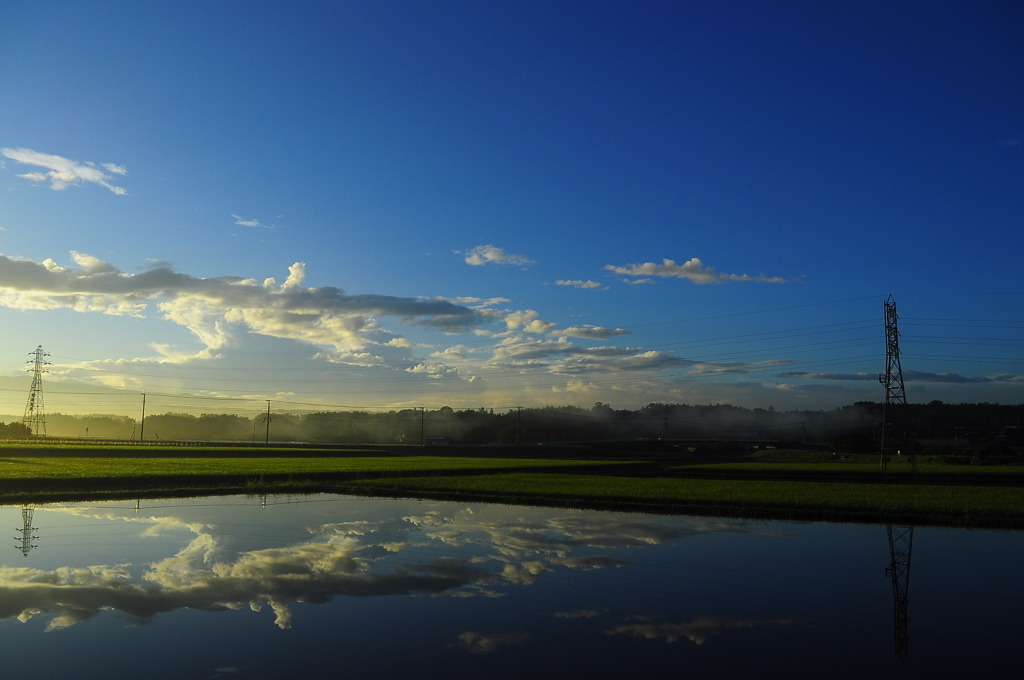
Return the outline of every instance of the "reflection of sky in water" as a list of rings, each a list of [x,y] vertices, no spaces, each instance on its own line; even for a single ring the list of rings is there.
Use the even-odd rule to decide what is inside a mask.
[[[384,677],[435,663],[453,673],[485,671],[493,677],[513,677],[538,662],[569,663],[560,675],[600,674],[642,666],[654,674],[682,663],[691,669],[744,669],[749,659],[826,658],[828,654],[850,654],[850,670],[892,665],[892,591],[883,574],[889,555],[884,526],[773,523],[533,508],[320,496],[300,499],[270,499],[265,507],[251,498],[175,500],[114,504],[35,507],[36,547],[25,556],[13,545],[0,559],[0,637],[31,651],[23,661],[29,674],[39,669],[27,660],[53,650],[52,669],[143,670],[151,677],[278,677],[286,671],[325,672],[333,656],[344,653],[349,669]],[[951,621],[971,617],[972,597],[960,597],[958,613],[944,612],[937,596],[949,588],[940,565],[964,564],[935,547],[960,541],[1004,557],[1021,544],[1019,533],[919,530],[911,583],[911,662],[928,659],[926,631],[939,643],[949,631],[915,617],[915,607]],[[989,570],[987,616],[999,618],[998,569]],[[99,655],[90,644],[98,636],[117,641],[118,657]],[[5,507],[0,519],[17,532],[22,522],[21,508]],[[781,678],[793,662],[775,661]],[[177,655],[167,647],[168,639],[183,647]],[[977,644],[992,648],[991,636]]]

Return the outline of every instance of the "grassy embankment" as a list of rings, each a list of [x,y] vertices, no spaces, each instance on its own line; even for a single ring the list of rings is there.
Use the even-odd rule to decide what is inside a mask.
[[[978,527],[1024,528],[1024,492],[1018,487],[939,485],[922,484],[821,482],[811,479],[770,480],[679,478],[637,478],[600,475],[514,472],[509,474],[460,477],[424,477],[389,480],[356,480],[346,486],[354,492],[439,497],[466,497],[498,501],[512,499],[525,502],[583,507],[604,507],[655,512],[670,512],[783,519],[835,521],[857,521]]]
[[[220,493],[259,493],[333,491],[364,478],[400,479],[409,476],[480,474],[600,465],[601,461],[402,455],[363,450],[226,447],[51,447],[0,447],[0,503],[38,502],[102,497],[155,496]]]
[[[0,502],[14,503],[105,497],[162,496],[217,493],[257,493],[330,491],[392,496],[410,496],[668,512],[682,512],[770,518],[1024,528],[1024,467],[944,465],[922,461],[915,474],[895,465],[883,475],[875,462],[780,463],[750,462],[712,465],[674,465],[671,461],[633,457],[631,464],[613,460],[584,460],[585,454],[567,450],[543,451],[544,455],[573,454],[575,459],[542,457],[534,450],[530,457],[500,458],[526,450],[475,450],[453,455],[432,455],[424,449],[398,449],[390,451],[198,448],[181,449],[76,447],[39,450],[0,448]]]

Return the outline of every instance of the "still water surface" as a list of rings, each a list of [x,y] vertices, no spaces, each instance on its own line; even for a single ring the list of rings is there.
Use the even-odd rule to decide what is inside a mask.
[[[323,495],[300,497],[238,497],[0,507],[0,521],[14,536],[0,554],[0,639],[5,677],[141,678],[406,678],[419,676],[464,678],[719,677],[947,677],[979,673],[1000,677],[1018,665],[1023,623],[1020,593],[1024,533],[916,528],[890,548],[886,525],[773,522]]]

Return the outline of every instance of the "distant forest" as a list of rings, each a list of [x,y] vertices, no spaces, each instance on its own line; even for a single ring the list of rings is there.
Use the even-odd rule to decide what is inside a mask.
[[[653,403],[636,410],[617,410],[600,402],[589,408],[570,406],[514,409],[496,413],[492,409],[458,410],[450,408],[393,410],[384,412],[336,411],[295,414],[281,412],[248,417],[228,414],[195,415],[175,413],[147,416],[143,423],[129,417],[101,415],[75,416],[49,413],[45,422],[48,437],[155,441],[164,440],[388,445],[455,444],[500,445],[607,441],[736,442],[771,445],[821,447],[851,453],[877,450],[884,413],[883,404],[863,402],[831,410],[778,412],[772,409],[748,409],[727,405],[693,405]],[[890,406],[886,415],[888,437],[915,441],[916,445],[937,449],[1022,446],[1021,426],[1024,419],[1024,405],[934,403]],[[0,423],[0,437],[23,438],[30,433],[20,422]]]

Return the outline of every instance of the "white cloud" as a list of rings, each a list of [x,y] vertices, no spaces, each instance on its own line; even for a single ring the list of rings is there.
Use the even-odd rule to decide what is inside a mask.
[[[588,339],[605,339],[610,337],[626,335],[631,332],[621,328],[611,329],[587,324],[582,326],[576,326],[552,332],[554,334],[565,337],[572,337]]]
[[[481,266],[489,264],[529,266],[535,262],[522,255],[519,255],[507,253],[502,249],[492,245],[481,245],[463,253],[466,263],[473,266]]]
[[[505,368],[513,366],[530,371],[542,370],[549,375],[591,374],[628,371],[641,372],[656,372],[693,362],[676,357],[669,353],[654,351],[643,351],[636,348],[607,346],[595,347],[584,347],[572,342],[565,335],[551,339],[539,339],[530,337],[514,336],[503,339],[492,348],[492,354],[488,363],[492,366]]]
[[[69,251],[74,262],[86,273],[91,275],[115,273],[116,269],[111,265],[98,259],[93,256],[75,251]]]
[[[151,343],[152,356],[127,360],[123,367],[96,361],[67,366],[90,381],[124,387],[133,366],[184,364],[217,360],[218,365],[233,361],[236,353],[266,338],[296,342],[314,348],[306,359],[366,371],[397,370],[416,383],[443,381],[449,386],[460,385],[459,399],[486,400],[485,391],[507,390],[514,384],[530,393],[530,381],[540,381],[549,395],[533,394],[531,401],[544,401],[570,377],[628,372],[650,376],[693,363],[662,352],[646,352],[639,347],[583,347],[574,340],[604,340],[629,334],[625,329],[585,324],[559,329],[532,309],[502,309],[503,298],[458,298],[463,304],[440,298],[400,298],[377,295],[346,295],[341,289],[308,287],[306,266],[302,262],[291,264],[283,283],[271,277],[235,277],[198,278],[177,271],[163,261],[143,272],[131,274],[87,253],[72,252],[69,264],[47,259],[37,262],[0,255],[0,307],[33,310],[67,309],[112,315],[159,318],[189,331],[201,346],[188,348]],[[490,341],[428,344],[424,337],[411,341],[388,324],[427,326],[448,333],[473,333]]]
[[[637,372],[656,372],[686,364],[693,363],[668,353],[653,350],[641,351],[635,348],[602,347],[592,348],[576,348],[565,356],[552,363],[549,369],[552,373],[565,374],[589,374],[630,371]]]
[[[705,266],[700,259],[695,257],[680,265],[670,259],[664,259],[661,265],[651,262],[621,266],[607,265],[603,268],[623,276],[644,277],[683,278],[697,284],[704,284],[734,282],[755,282],[778,283],[788,282],[794,280],[776,276],[737,274],[725,274],[717,272],[714,268]]]
[[[484,298],[464,296],[465,297],[445,298],[436,298],[446,300],[455,304],[469,306],[476,308],[492,307],[492,306],[509,302],[509,298],[500,297]]]
[[[110,183],[111,177],[110,173],[125,175],[128,171],[122,166],[111,163],[105,163],[100,166],[91,162],[80,163],[60,156],[38,152],[27,148],[2,148],[0,152],[6,157],[19,163],[44,168],[42,172],[38,171],[23,173],[20,177],[38,182],[49,182],[52,189],[60,191],[83,182],[90,182],[100,185],[118,195],[126,195],[126,190]]]
[[[282,285],[282,289],[287,290],[295,290],[300,288],[305,278],[305,263],[297,262],[289,267],[289,274],[284,284]]]
[[[447,378],[458,378],[458,373],[456,369],[445,364],[434,362],[421,362],[404,370],[409,373],[425,376],[435,380],[439,380]]]
[[[458,361],[467,359],[472,350],[462,344],[456,344],[434,352],[430,356],[434,358],[443,359],[447,361]]]
[[[315,355],[314,358],[324,360],[330,363],[341,364],[348,366],[368,368],[371,367],[382,367],[388,365],[382,356],[368,352],[336,352],[334,353],[322,352]]]
[[[507,308],[508,298],[475,297],[425,298],[346,294],[341,288],[309,286],[306,265],[297,261],[277,278],[260,276],[226,276],[202,278],[179,272],[166,262],[149,262],[145,271],[130,274],[95,256],[73,250],[68,258],[33,261],[0,255],[0,307],[29,310],[64,310],[153,319],[129,324],[149,331],[161,321],[175,323],[178,340],[161,332],[160,344],[144,345],[124,367],[100,362],[67,366],[89,381],[132,390],[146,381],[140,367],[164,365],[167,370],[146,371],[153,378],[174,372],[174,390],[214,382],[209,373],[189,375],[170,366],[206,362],[215,366],[251,364],[252,347],[280,349],[283,341],[297,343],[282,362],[311,372],[288,374],[296,383],[282,383],[279,374],[256,387],[263,377],[254,375],[242,386],[253,394],[283,389],[311,390],[316,369],[344,367],[355,380],[311,394],[347,394],[386,376],[394,382],[380,382],[364,392],[360,403],[389,404],[421,403],[423,394],[437,397],[436,382],[444,381],[444,400],[452,407],[506,402],[510,390],[517,390],[518,404],[613,402],[633,406],[655,401],[765,403],[769,397],[748,395],[775,387],[756,384],[738,386],[735,375],[762,372],[787,362],[701,363],[668,351],[649,351],[636,339],[633,346],[613,346],[627,329],[580,323],[561,328],[532,309]],[[468,333],[460,337],[423,334],[401,327],[411,325],[436,329],[446,333]],[[187,342],[185,328],[198,342]]]
[[[546,340],[518,337],[513,337],[502,340],[493,349],[492,361],[502,363],[506,362],[534,364],[540,360],[553,356],[576,351],[579,347],[565,339]]]
[[[540,334],[546,333],[552,330],[557,324],[543,321],[538,318],[538,313],[533,310],[518,310],[504,314],[504,320],[509,331],[520,329],[524,332]]]
[[[232,214],[231,216],[235,221],[235,225],[250,227],[267,229],[271,229],[272,227],[263,223],[256,219],[250,219],[242,217],[236,214]]]
[[[588,289],[600,288],[602,284],[596,281],[590,280],[564,280],[560,279],[555,282],[558,286],[572,287]]]
[[[0,306],[21,309],[70,309],[118,315],[142,315],[154,305],[165,318],[190,330],[208,349],[224,348],[236,328],[260,335],[293,340],[333,349],[340,354],[363,351],[364,346],[382,344],[399,348],[403,343],[380,325],[377,317],[392,317],[404,324],[428,326],[447,332],[467,331],[485,320],[474,310],[447,301],[374,295],[346,295],[341,289],[328,287],[312,288],[304,286],[305,266],[302,262],[291,265],[287,279],[280,287],[270,278],[261,283],[251,278],[232,277],[198,278],[162,266],[137,274],[126,273],[93,256],[72,252],[73,267],[63,267],[48,259],[40,263],[0,255]]]

